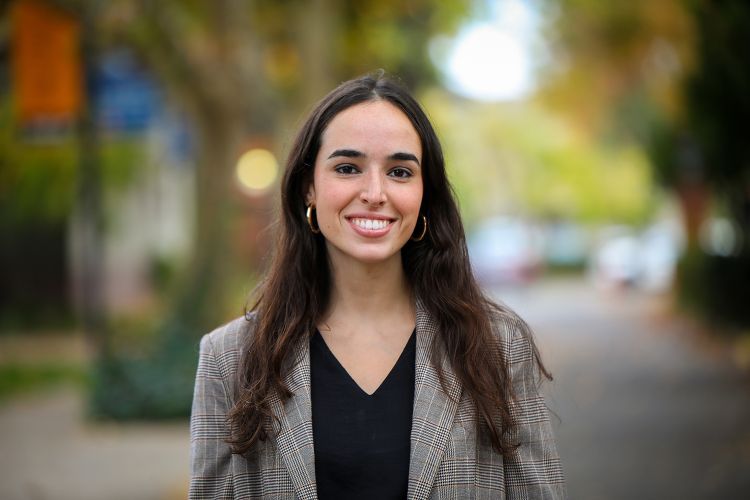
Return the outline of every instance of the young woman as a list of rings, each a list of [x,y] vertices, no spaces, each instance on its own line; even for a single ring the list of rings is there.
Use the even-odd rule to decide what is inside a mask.
[[[318,104],[299,132],[290,153],[282,183],[282,208],[274,257],[251,312],[202,338],[191,422],[191,498],[524,498],[563,498],[563,476],[544,401],[538,393],[538,381],[546,375],[526,324],[508,309],[485,298],[472,277],[461,220],[446,176],[440,143],[426,115],[406,90],[380,73],[343,83]]]

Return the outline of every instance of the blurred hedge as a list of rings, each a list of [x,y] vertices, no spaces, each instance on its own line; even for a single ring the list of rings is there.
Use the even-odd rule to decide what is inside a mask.
[[[748,300],[750,296],[750,256],[747,252],[734,256],[710,255],[696,249],[686,253],[678,266],[678,297],[682,306],[697,314],[714,325],[732,328],[746,329],[750,327],[750,306]]]
[[[183,326],[171,325],[158,332],[159,341],[154,349],[147,353],[123,352],[108,352],[98,358],[93,369],[90,411],[95,417],[125,420],[132,419],[155,419],[182,418],[190,415],[193,386],[197,365],[199,340]]]
[[[71,363],[57,363],[27,364],[14,362],[0,366],[0,402],[14,395],[65,384],[72,384],[78,386],[85,386],[88,382],[87,372],[84,366]]]

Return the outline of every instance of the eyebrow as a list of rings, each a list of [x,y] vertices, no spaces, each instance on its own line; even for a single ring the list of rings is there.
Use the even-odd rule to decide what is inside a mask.
[[[365,157],[366,155],[362,152],[350,149],[340,149],[335,151],[327,158],[329,159],[337,157],[341,157],[354,158]]]
[[[358,158],[366,157],[366,155],[360,151],[349,149],[339,149],[331,153],[328,158],[329,159],[337,157]],[[392,154],[388,158],[389,160],[406,161],[411,161],[420,166],[420,162],[414,154],[403,152],[397,152]]]
[[[402,152],[398,152],[389,156],[389,159],[393,160],[406,161],[412,161],[419,165],[421,164],[414,154]]]

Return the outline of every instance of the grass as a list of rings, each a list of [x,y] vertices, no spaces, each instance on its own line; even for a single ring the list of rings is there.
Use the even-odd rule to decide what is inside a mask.
[[[37,391],[65,384],[69,384],[81,387],[87,385],[89,376],[87,367],[80,365],[53,363],[34,364],[7,363],[0,366],[0,402],[4,401],[13,396]]]

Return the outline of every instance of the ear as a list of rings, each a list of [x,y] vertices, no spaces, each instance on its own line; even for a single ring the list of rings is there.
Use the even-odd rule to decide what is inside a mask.
[[[308,189],[305,197],[305,201],[307,206],[316,204],[315,203],[315,192],[314,183],[311,181],[308,186]]]

